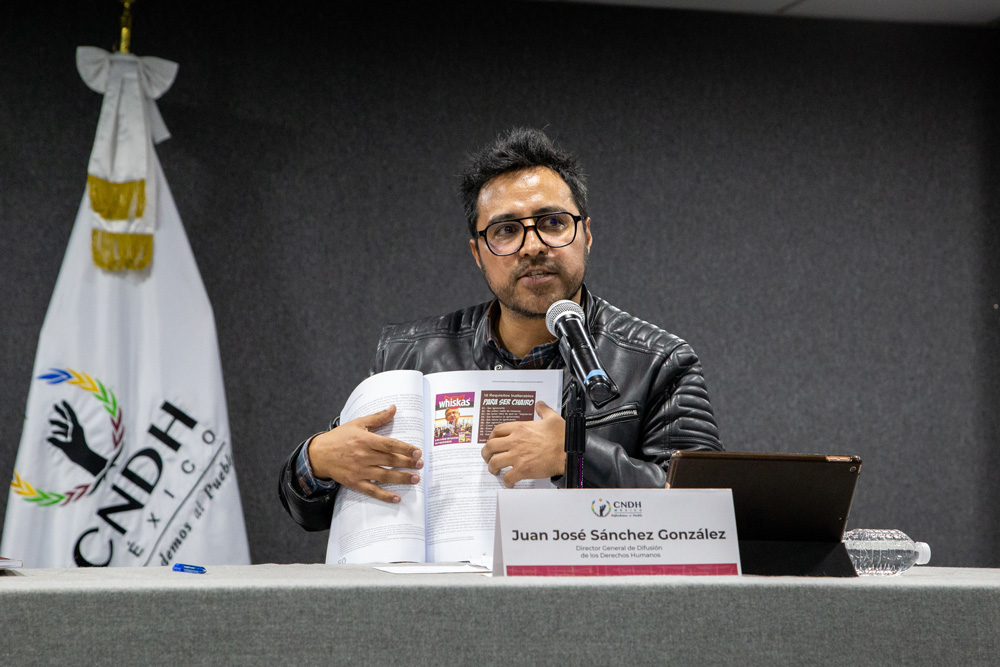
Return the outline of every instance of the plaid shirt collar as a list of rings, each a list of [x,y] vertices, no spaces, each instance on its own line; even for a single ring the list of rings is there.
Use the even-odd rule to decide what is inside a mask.
[[[522,359],[517,358],[500,344],[499,339],[496,334],[495,324],[499,315],[499,302],[495,299],[487,313],[487,337],[486,344],[517,369],[540,369],[559,368],[563,366],[563,361],[559,351],[558,340],[536,346]]]

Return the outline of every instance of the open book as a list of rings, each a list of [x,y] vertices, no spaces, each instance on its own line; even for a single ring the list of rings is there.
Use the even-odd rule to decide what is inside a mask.
[[[480,453],[496,424],[537,419],[534,402],[541,400],[558,412],[561,404],[562,370],[451,371],[424,375],[417,371],[392,370],[373,375],[360,384],[350,396],[341,414],[341,424],[396,404],[394,420],[373,432],[412,444],[423,451],[424,466],[418,485],[387,485],[402,498],[398,504],[387,503],[345,487],[337,492],[326,557],[326,563],[421,562],[467,561],[488,566],[492,563],[497,489],[503,486],[500,476],[491,475]],[[516,488],[553,488],[549,479],[519,481]]]

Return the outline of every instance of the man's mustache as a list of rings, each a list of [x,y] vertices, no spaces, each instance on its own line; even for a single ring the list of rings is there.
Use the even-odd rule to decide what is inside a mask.
[[[559,274],[560,270],[557,264],[553,262],[545,260],[529,259],[519,263],[514,275],[518,278],[522,277],[531,271],[542,270],[550,273]]]

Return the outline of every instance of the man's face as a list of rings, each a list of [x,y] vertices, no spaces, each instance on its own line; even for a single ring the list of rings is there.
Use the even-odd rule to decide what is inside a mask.
[[[590,222],[588,218],[578,223],[576,239],[570,245],[559,248],[549,248],[543,244],[534,230],[529,228],[521,249],[515,254],[499,257],[490,252],[482,238],[470,240],[472,252],[490,288],[508,314],[528,318],[544,318],[549,306],[557,300],[570,299],[578,302],[591,242]],[[479,192],[477,231],[482,231],[492,222],[515,219],[561,211],[579,214],[568,186],[557,173],[547,167],[534,167],[501,175],[487,182]],[[533,221],[524,221],[528,225],[534,225]]]

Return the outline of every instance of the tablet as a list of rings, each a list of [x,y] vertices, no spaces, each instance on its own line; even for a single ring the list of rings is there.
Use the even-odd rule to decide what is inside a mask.
[[[725,452],[693,452],[679,451],[672,456],[667,479],[672,488],[731,488],[739,540],[777,541],[841,542],[851,506],[862,462],[858,456],[831,456],[827,455]]]

